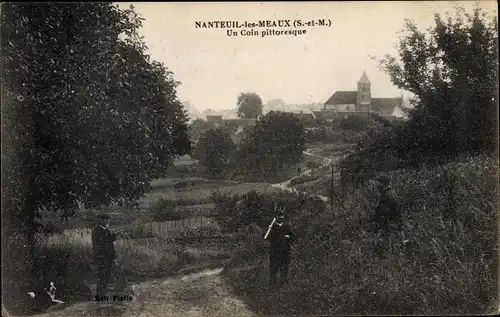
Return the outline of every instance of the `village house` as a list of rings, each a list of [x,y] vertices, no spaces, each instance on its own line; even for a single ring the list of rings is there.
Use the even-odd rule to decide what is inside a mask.
[[[317,118],[314,113],[314,111],[308,112],[300,111],[299,113],[293,112],[291,113],[294,117],[298,119],[300,123],[304,126],[305,130],[314,130],[318,129],[318,127],[322,125],[323,121],[323,119],[321,118]]]
[[[226,118],[222,115],[206,115],[206,122],[210,124],[216,128],[220,128],[224,127],[232,131],[231,137],[236,144],[240,143],[243,131],[247,127],[254,126],[259,118],[236,118],[232,117],[230,118]]]

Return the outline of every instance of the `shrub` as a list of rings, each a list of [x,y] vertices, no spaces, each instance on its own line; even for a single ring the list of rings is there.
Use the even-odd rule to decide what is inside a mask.
[[[353,115],[351,115],[346,118],[341,120],[340,124],[340,128],[344,130],[350,130],[358,132],[361,131],[366,130],[369,125],[373,124],[373,118],[369,117]]]
[[[221,236],[222,234],[220,226],[216,222],[209,218],[201,218],[201,220],[199,223],[198,221],[192,225],[182,229],[180,232],[179,237],[188,238],[208,237]]]
[[[221,217],[221,225],[226,230],[234,232],[245,230],[248,226],[255,225],[259,228],[267,228],[271,219],[277,215],[275,209],[277,210],[284,207],[285,212],[293,219],[305,215],[312,217],[323,210],[325,206],[321,200],[314,198],[307,197],[301,194],[281,192],[266,194],[259,193],[255,191],[250,191],[241,195],[216,194],[213,199],[217,210]]]
[[[239,205],[240,195],[238,194],[232,195],[228,193],[215,191],[210,195],[210,200],[215,204],[217,212],[221,217],[219,222],[224,231],[235,231],[235,226],[238,220],[239,214]]]
[[[178,220],[182,219],[186,216],[176,211],[177,202],[164,198],[160,198],[160,199],[153,203],[149,209],[149,210],[153,215],[153,220],[161,222],[161,221]]]
[[[306,163],[306,167],[309,169],[315,169],[321,166],[321,164],[317,162],[310,161]]]

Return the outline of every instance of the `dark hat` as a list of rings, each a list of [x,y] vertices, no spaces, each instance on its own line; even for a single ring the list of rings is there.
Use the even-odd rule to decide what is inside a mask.
[[[110,218],[111,217],[107,214],[100,214],[96,216],[97,219],[104,220],[109,220]]]
[[[387,185],[390,184],[391,180],[391,179],[388,175],[384,174],[382,174],[378,176],[373,180],[375,180],[383,184],[383,185]]]

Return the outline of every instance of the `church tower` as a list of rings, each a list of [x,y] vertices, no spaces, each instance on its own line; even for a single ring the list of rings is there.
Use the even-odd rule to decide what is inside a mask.
[[[371,111],[371,84],[367,76],[365,70],[362,75],[357,84],[356,112],[357,111]]]

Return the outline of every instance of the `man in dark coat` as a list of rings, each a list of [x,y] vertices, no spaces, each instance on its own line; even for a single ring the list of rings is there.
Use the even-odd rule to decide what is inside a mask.
[[[289,268],[290,258],[290,249],[291,245],[295,240],[295,236],[289,225],[284,223],[284,215],[280,214],[272,223],[269,228],[264,239],[270,241],[270,251],[269,255],[270,265],[270,286],[276,286],[276,277],[279,270],[280,272],[280,277],[282,284],[286,283]]]
[[[402,217],[399,205],[399,199],[396,193],[391,187],[391,180],[389,176],[383,174],[375,178],[377,189],[380,194],[377,205],[375,209],[375,220],[379,228],[386,232],[390,231],[392,228],[402,231]]]
[[[109,228],[109,215],[98,215],[98,223],[92,233],[92,240],[94,255],[94,262],[97,267],[97,286],[96,295],[100,297],[105,295],[112,271],[114,265],[119,268],[119,266],[116,260],[116,254],[114,246],[114,242],[117,238],[116,233],[111,232]],[[121,273],[120,280],[123,289],[125,286],[125,282]]]

